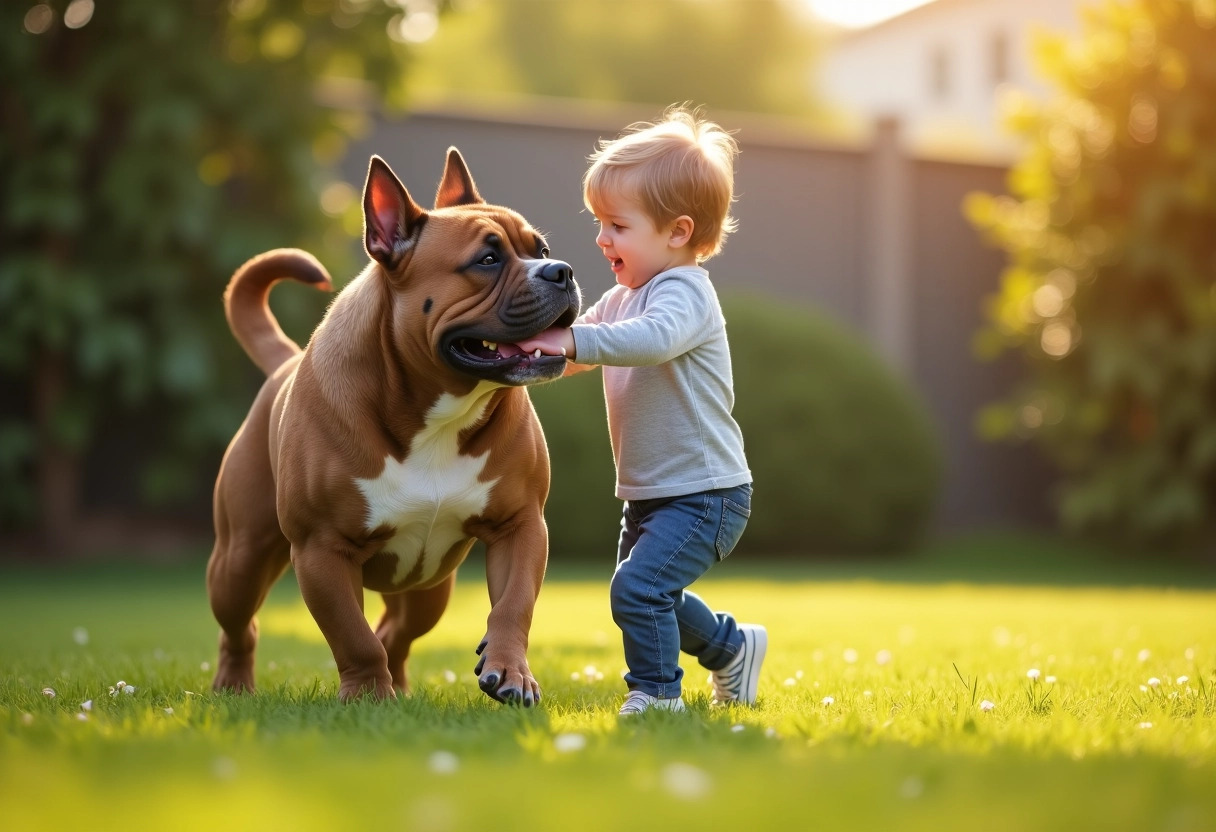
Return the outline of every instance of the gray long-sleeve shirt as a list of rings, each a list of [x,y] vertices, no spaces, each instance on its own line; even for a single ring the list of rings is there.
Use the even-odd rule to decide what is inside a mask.
[[[611,443],[617,470],[616,496],[624,501],[678,496],[751,482],[741,432],[731,413],[734,402],[731,362],[722,310],[706,270],[693,265],[664,271],[636,290],[617,285],[602,296],[572,327],[577,363],[602,365]]]

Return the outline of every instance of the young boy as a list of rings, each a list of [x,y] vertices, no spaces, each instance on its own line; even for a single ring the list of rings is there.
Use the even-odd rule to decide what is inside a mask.
[[[629,715],[652,709],[682,710],[680,650],[693,655],[710,671],[715,701],[754,704],[768,639],[764,627],[737,623],[730,613],[715,613],[687,587],[735,548],[750,515],[752,487],[740,429],[730,414],[735,396],[723,312],[702,262],[717,253],[735,223],[729,215],[737,143],[720,127],[683,108],[671,108],[657,125],[636,125],[614,141],[602,142],[584,179],[584,201],[601,228],[596,239],[618,282],[568,330],[552,330],[518,345],[527,352],[563,353],[577,363],[567,373],[603,365],[609,428],[617,472],[616,496],[625,501],[617,562],[610,593],[612,614],[623,635],[629,693],[619,713]]]

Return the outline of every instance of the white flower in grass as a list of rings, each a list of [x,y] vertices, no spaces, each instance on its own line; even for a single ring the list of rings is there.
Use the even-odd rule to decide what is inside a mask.
[[[803,678],[804,674],[802,670],[797,670],[794,675],[794,679],[800,680]]]
[[[568,753],[581,750],[586,747],[587,741],[584,735],[577,733],[560,733],[555,736],[553,741],[554,747],[559,753]]]
[[[784,680],[784,686],[793,686],[797,684],[797,680],[791,677]]]
[[[826,696],[821,700],[821,704],[825,706],[829,706],[833,705],[835,701],[833,696]]]
[[[76,714],[77,721],[88,721],[88,714],[80,712]]]
[[[174,708],[170,706],[163,709],[165,714],[168,715],[173,715],[174,713]]]
[[[1138,724],[1138,728],[1143,729],[1148,729],[1153,727],[1153,722],[1142,722]]]
[[[433,773],[441,775],[448,775],[453,774],[460,769],[460,762],[458,757],[453,753],[448,751],[440,750],[432,753],[428,760],[428,767]]]
[[[136,693],[136,687],[128,684],[122,687],[122,693],[129,695]]]
[[[1146,648],[1140,650],[1137,657],[1140,662],[1146,662],[1151,656],[1151,651]]]
[[[1161,683],[1157,677],[1152,677],[1147,680],[1147,685],[1154,688],[1158,687]]]
[[[1188,676],[1183,675],[1176,678],[1176,684],[1181,685],[1186,684],[1189,680]]]
[[[48,687],[44,687],[41,691],[41,693],[49,698],[55,698],[57,694],[53,688]]]
[[[872,695],[872,691],[868,690],[864,690],[862,695],[866,698],[871,698],[873,694]]]
[[[885,666],[891,662],[893,658],[893,655],[890,650],[882,649],[877,652],[875,659],[876,663],[881,666]]]
[[[73,630],[73,640],[77,645],[84,646],[88,644],[89,640],[89,634],[86,628],[79,626]]]
[[[981,701],[979,705],[979,709],[983,712],[991,712],[995,707],[995,703],[986,699]]]
[[[571,681],[577,681],[581,679],[581,674],[576,671],[571,673]]]
[[[846,648],[843,653],[843,658],[846,663],[856,663],[858,659],[858,652],[852,648]]]
[[[1057,680],[1057,677],[1053,675],[1049,675],[1045,677],[1045,682],[1048,684],[1055,684]]]
[[[80,707],[84,711],[91,711],[93,707],[93,700],[88,700],[81,703]]]
[[[211,667],[209,661],[203,661],[200,665],[200,670],[204,672],[210,671]]]
[[[736,724],[731,726],[730,730],[735,733],[743,732],[745,730],[745,726],[741,724]]]
[[[1147,686],[1143,684],[1139,686],[1141,691],[1143,692],[1147,692],[1148,691],[1148,687]]]
[[[446,669],[443,671],[443,675],[444,681],[448,684],[452,684],[456,682],[458,677],[456,673],[450,669]]]
[[[1029,679],[1037,681],[1040,677],[1040,670],[1036,668],[1032,668],[1027,671],[1026,675]]]
[[[924,791],[924,785],[923,781],[915,777],[908,777],[901,785],[899,790],[900,796],[906,799],[914,799],[921,796]]]
[[[695,800],[706,796],[711,790],[713,784],[712,779],[708,773],[697,767],[689,764],[676,762],[668,765],[662,771],[662,781],[665,788],[676,797],[687,800]]]
[[[765,737],[768,738],[773,739],[778,737],[778,733],[775,727],[770,726],[765,729]]]

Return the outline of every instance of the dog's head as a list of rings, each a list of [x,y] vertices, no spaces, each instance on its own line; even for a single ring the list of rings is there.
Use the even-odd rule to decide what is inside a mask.
[[[565,357],[525,355],[515,344],[552,327],[569,327],[580,310],[581,297],[569,264],[552,258],[544,237],[519,214],[505,207],[487,204],[479,194],[460,152],[450,147],[432,211],[419,208],[387,164],[377,156],[371,158],[363,199],[366,250],[377,265],[392,295],[393,335],[397,348],[413,353],[423,349],[446,371],[506,385],[523,385],[557,378],[565,371]]]

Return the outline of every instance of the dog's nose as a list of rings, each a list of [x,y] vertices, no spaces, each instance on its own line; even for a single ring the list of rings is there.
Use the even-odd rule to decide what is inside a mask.
[[[561,288],[565,288],[573,279],[573,270],[570,265],[562,261],[553,260],[546,263],[539,271],[539,276],[544,280],[555,284]]]

